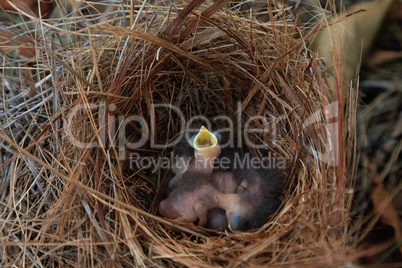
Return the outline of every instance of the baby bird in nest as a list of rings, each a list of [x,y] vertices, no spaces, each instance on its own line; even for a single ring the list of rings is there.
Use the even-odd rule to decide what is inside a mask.
[[[235,193],[238,194],[242,201],[251,204],[255,212],[252,217],[244,217],[239,214],[234,217],[229,219],[228,227],[232,230],[247,230],[260,227],[266,223],[271,215],[278,209],[281,203],[285,184],[283,171],[277,168],[269,168],[262,166],[258,167],[254,167],[251,165],[245,165],[243,166],[236,162],[236,157],[242,161],[245,156],[236,150],[229,149],[221,151],[220,158],[227,158],[230,165],[223,170],[234,175],[237,187]]]
[[[185,137],[176,147],[174,153],[175,157],[173,158],[176,160],[173,166],[172,170],[175,176],[168,184],[171,189],[176,182],[181,181],[182,176],[186,171],[190,170],[207,175],[208,176],[212,174],[214,162],[221,152],[217,138],[214,134],[209,132],[203,125],[200,129],[198,134],[194,135],[188,140]]]
[[[222,174],[207,176],[201,172],[189,170],[184,173],[182,177],[182,181],[178,182],[170,193],[167,199],[163,200],[159,207],[159,212],[164,216],[183,222],[196,222],[198,219],[198,225],[202,226],[209,225],[215,229],[219,229],[224,227],[226,219],[236,218],[234,217],[248,218],[254,213],[254,209],[251,204],[242,200],[239,195],[233,193],[232,187],[236,183],[230,172],[227,178],[233,180],[224,184],[222,188],[216,188],[220,185],[221,176],[227,176]],[[212,211],[213,213],[208,219],[208,211]],[[219,208],[225,211],[224,216],[221,211],[215,209]],[[228,192],[232,192],[226,194],[221,191]]]
[[[235,163],[235,155],[240,152],[233,150],[222,150],[222,155],[216,136],[208,131],[205,127],[201,127],[200,132],[191,138],[190,143],[183,141],[176,147],[175,152],[181,164],[174,166],[173,171],[176,175],[169,183],[170,192],[168,198],[162,201],[159,207],[159,211],[163,216],[185,222],[194,222],[198,221],[198,225],[213,229],[247,230],[262,226],[267,221],[269,216],[279,207],[282,188],[282,177],[277,170],[265,169],[255,169],[244,167],[237,167]],[[213,169],[213,162],[218,158],[226,157],[230,163],[229,167],[225,169]]]

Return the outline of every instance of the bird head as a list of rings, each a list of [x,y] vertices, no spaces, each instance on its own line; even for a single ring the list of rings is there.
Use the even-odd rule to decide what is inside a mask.
[[[213,164],[215,160],[219,155],[221,151],[218,143],[218,139],[216,135],[210,132],[203,126],[202,126],[197,134],[193,136],[190,140],[190,145],[194,148],[195,164],[195,169],[207,175],[211,174],[213,170]]]
[[[230,231],[240,231],[247,230],[252,228],[252,223],[254,219],[255,213],[255,209],[249,202],[243,201],[239,204],[231,211],[227,211],[228,223],[228,227]]]
[[[244,216],[238,215],[233,215],[229,220],[228,224],[228,228],[231,232],[238,231],[242,231],[246,230],[251,229],[252,224],[251,223],[251,219],[243,217]]]
[[[253,222],[256,211],[251,203],[242,199],[238,194],[223,194],[218,197],[219,198],[218,203],[226,212],[229,230],[234,231],[238,231],[250,229],[251,223]]]

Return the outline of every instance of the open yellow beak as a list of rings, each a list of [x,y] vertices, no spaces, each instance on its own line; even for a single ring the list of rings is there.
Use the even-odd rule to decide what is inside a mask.
[[[191,144],[195,149],[194,153],[195,161],[194,168],[200,172],[201,172],[208,176],[212,174],[214,166],[214,162],[221,152],[220,146],[219,146],[217,137],[212,133],[207,130],[203,125],[199,132],[194,139]]]
[[[197,135],[194,140],[194,145],[193,143],[194,148],[199,150],[204,148],[213,147],[217,145],[218,144],[218,140],[216,136],[212,133],[207,130],[203,125],[200,129],[199,133]]]

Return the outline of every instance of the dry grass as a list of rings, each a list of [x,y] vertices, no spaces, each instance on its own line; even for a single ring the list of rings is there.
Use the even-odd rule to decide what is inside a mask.
[[[310,266],[335,266],[353,261],[364,253],[356,251],[355,227],[350,222],[350,211],[354,178],[354,127],[356,95],[343,85],[339,63],[334,66],[336,88],[329,90],[314,54],[309,51],[306,39],[282,5],[271,5],[270,22],[264,23],[248,18],[250,13],[224,7],[225,1],[204,4],[195,0],[188,4],[176,2],[173,8],[137,3],[136,8],[126,5],[127,15],[123,18],[117,4],[111,15],[102,15],[97,21],[77,10],[60,20],[38,21],[36,31],[28,33],[38,53],[33,64],[23,65],[27,61],[3,56],[1,114],[1,203],[0,218],[2,266],[103,266],[107,267],[192,266],[199,267],[220,266],[287,266],[296,264]],[[220,114],[236,119],[239,101],[241,109],[240,126],[253,116],[262,116],[277,127],[277,133],[250,135],[250,140],[265,142],[278,158],[284,158],[287,163],[288,190],[280,209],[273,219],[260,229],[235,233],[211,232],[193,225],[181,225],[151,213],[151,205],[165,172],[162,168],[155,173],[129,167],[129,153],[138,152],[143,157],[159,157],[169,155],[171,148],[154,149],[148,140],[139,150],[127,150],[122,153],[115,130],[123,128],[117,116],[139,115],[155,128],[154,139],[157,144],[165,144],[182,131],[176,113],[154,109],[153,104],[166,103],[180,108],[186,120],[199,114],[209,118]],[[129,123],[124,134],[130,142],[138,141],[143,130],[138,124]],[[66,131],[71,131],[77,140],[106,145],[93,148],[78,148]],[[249,148],[253,155],[266,156],[267,150]],[[264,127],[257,121],[252,121],[252,127]],[[328,157],[316,152],[333,152]],[[337,100],[330,110],[323,108]],[[96,104],[99,109],[91,109],[90,104]],[[30,77],[36,84],[28,83]]]

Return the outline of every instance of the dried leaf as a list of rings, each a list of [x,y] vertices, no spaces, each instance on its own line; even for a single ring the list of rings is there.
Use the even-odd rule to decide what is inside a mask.
[[[394,234],[395,241],[398,241],[402,239],[401,225],[399,219],[398,214],[392,202],[392,198],[389,192],[385,189],[383,184],[378,174],[373,177],[372,186],[372,190],[370,196],[374,207],[374,211],[376,215],[381,215],[381,221],[385,224],[390,226],[394,228],[395,233]],[[402,246],[398,249],[402,252]]]
[[[402,58],[402,52],[398,51],[384,50],[379,50],[374,52],[373,52],[371,56],[367,59],[366,63],[369,67],[373,68],[384,63],[391,61],[397,60],[401,58]]]
[[[20,36],[10,32],[4,30],[0,30],[0,52],[10,56],[17,55],[24,58],[33,58],[35,55],[35,48],[33,44],[29,42],[28,38],[24,36]]]
[[[4,10],[6,10],[15,11],[19,9],[29,14],[33,14],[34,16],[39,17],[39,15],[44,16],[50,14],[50,13],[52,9],[52,1],[48,1],[26,0],[20,0],[18,1],[0,1],[0,4]],[[39,7],[40,9],[40,13],[39,11]]]
[[[344,76],[347,81],[355,78],[361,59],[365,57],[381,25],[384,18],[394,0],[383,0],[383,1],[359,3],[347,10],[347,15],[335,16],[332,20],[328,22],[329,27],[327,27],[318,33],[313,43],[313,49],[318,52],[318,56],[324,60],[328,66],[334,66],[331,57],[331,52],[334,47],[341,46],[342,55],[344,62]]]
[[[402,20],[402,2],[398,1],[400,2],[395,1],[390,9],[390,13],[388,17],[388,19],[393,20]]]

